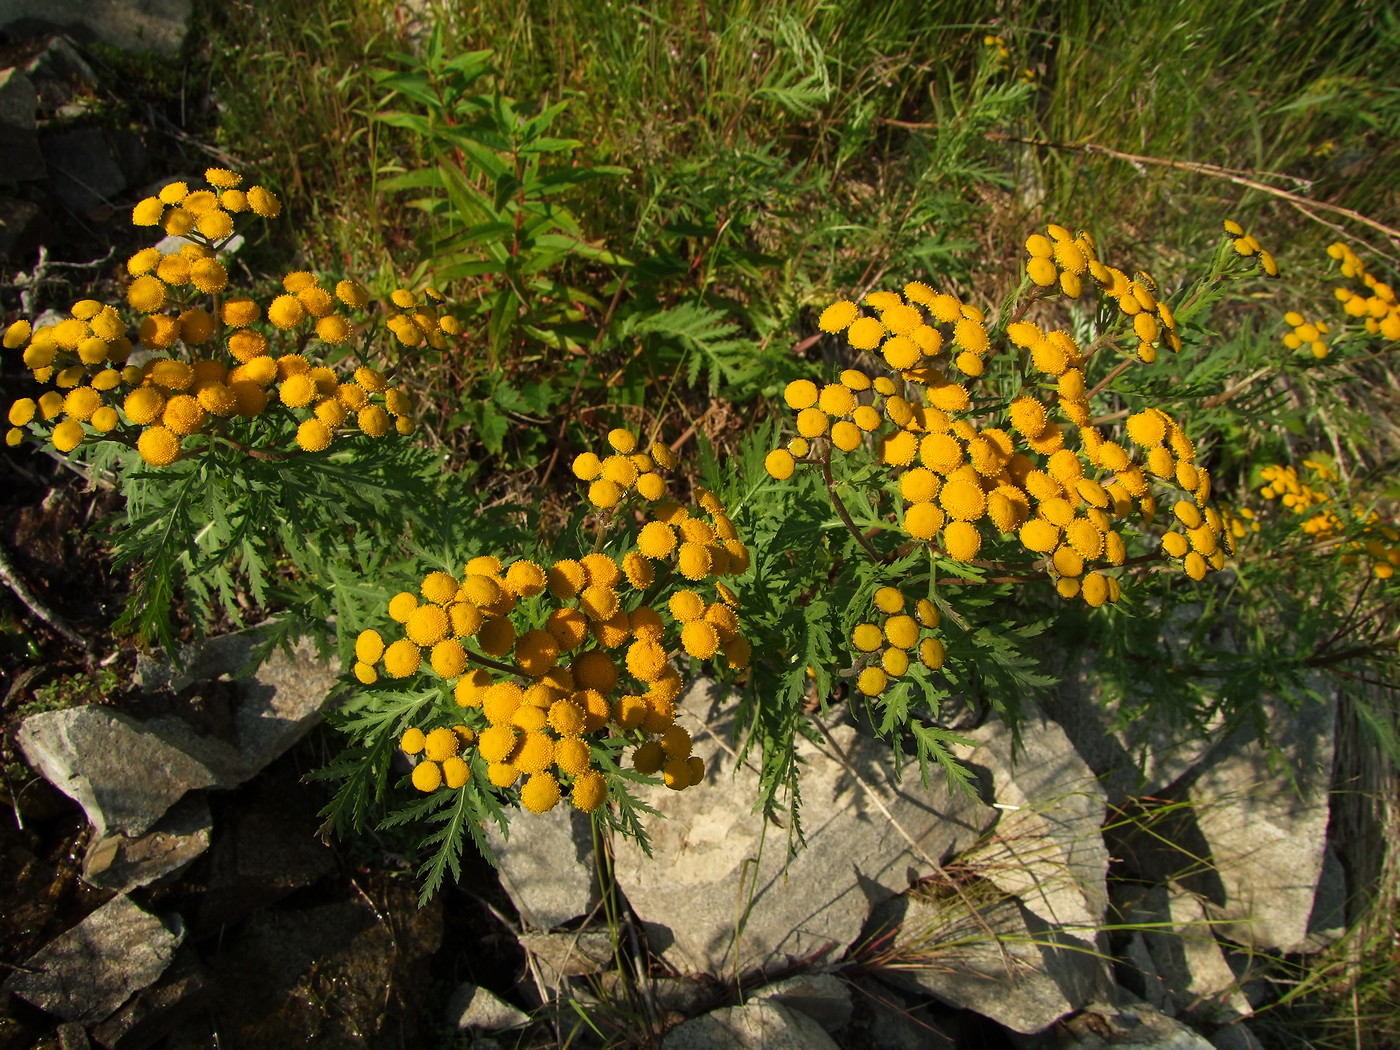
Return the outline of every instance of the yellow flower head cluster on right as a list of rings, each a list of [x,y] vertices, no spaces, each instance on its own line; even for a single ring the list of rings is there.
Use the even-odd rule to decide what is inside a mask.
[[[1196,580],[1224,565],[1228,540],[1219,512],[1210,506],[1210,473],[1197,462],[1195,446],[1173,416],[1152,406],[1129,414],[1115,434],[1093,423],[1084,351],[1069,333],[1017,319],[997,333],[978,308],[917,281],[899,293],[883,291],[866,296],[867,313],[846,299],[824,309],[817,325],[882,365],[883,374],[848,367],[831,383],[796,380],[784,390],[798,435],[768,454],[764,464],[772,478],[785,481],[798,467],[864,448],[885,466],[905,505],[901,527],[910,539],[929,544],[953,560],[975,564],[987,542],[1011,540],[1047,572],[1061,595],[1098,606],[1120,597],[1115,570],[1126,561],[1125,527],[1152,530],[1160,504],[1197,509],[1171,522],[1160,554]],[[1028,240],[1028,250],[1059,274],[1087,272],[1122,317],[1124,357],[1150,364],[1160,344],[1177,351],[1181,344],[1171,311],[1145,273],[1131,279],[1098,261],[1091,239],[1053,226]],[[979,399],[975,392],[999,365],[1024,375],[1022,391],[1008,402],[994,388]]]
[[[705,767],[675,716],[684,681],[677,659],[696,664],[721,659],[733,670],[747,669],[752,650],[740,630],[737,595],[716,577],[745,572],[749,558],[718,498],[700,488],[692,506],[658,500],[628,550],[598,551],[547,566],[480,556],[465,564],[461,575],[430,572],[416,590],[396,594],[386,610],[403,634],[390,640],[381,630],[366,630],[357,638],[353,674],[366,687],[386,679],[415,680],[425,675],[450,687],[450,701],[441,705],[430,723],[406,729],[400,746],[420,757],[412,779],[418,790],[459,789],[473,776],[479,786],[516,798],[527,811],[545,812],[567,796],[586,813],[602,805],[612,787],[594,752],[618,740],[631,747],[633,768],[679,791],[702,782]],[[614,456],[635,456],[635,436],[625,430],[608,435]],[[657,458],[674,467],[669,451],[653,450]]]
[[[13,323],[3,335],[4,347],[20,351],[36,382],[57,388],[33,401],[22,399],[11,406],[8,445],[24,440],[24,426],[65,453],[95,436],[131,445],[150,466],[166,466],[188,452],[196,436],[235,433],[245,447],[263,453],[288,416],[296,423],[294,442],[305,453],[323,452],[341,435],[358,433],[376,437],[413,432],[410,395],[368,364],[342,372],[317,362],[312,350],[327,352],[368,335],[369,294],[352,279],[325,286],[317,275],[301,270],[285,275],[282,292],[264,303],[233,293],[220,251],[249,220],[276,218],[282,206],[275,195],[257,184],[244,190],[240,174],[211,167],[201,188],[177,181],[134,206],[132,220],[138,226],[153,226],[183,242],[176,252],[153,246],[136,251],[127,261],[126,316],[116,307],[85,299],[74,304],[69,318],[34,328],[26,320]],[[435,289],[421,295],[399,288],[386,324],[403,346],[429,345],[442,350],[461,324],[434,305]],[[137,344],[145,351],[143,365],[126,364]]]
[[[1303,475],[1291,465],[1271,464],[1261,470],[1260,495],[1298,519],[1297,526],[1319,556],[1336,556],[1344,569],[1368,566],[1370,574],[1380,580],[1391,580],[1400,564],[1400,530],[1394,521],[1384,518],[1373,508],[1362,507],[1347,497],[1337,472],[1323,457],[1302,459]],[[1253,512],[1246,508],[1240,512],[1247,515],[1255,531],[1259,530]]]
[[[1341,303],[1347,324],[1359,322],[1359,328],[1372,338],[1378,336],[1390,342],[1400,342],[1400,303],[1393,287],[1370,273],[1364,261],[1344,242],[1335,242],[1327,248],[1328,255],[1338,263],[1341,275],[1354,283],[1351,287],[1339,286],[1335,289],[1336,298]]]

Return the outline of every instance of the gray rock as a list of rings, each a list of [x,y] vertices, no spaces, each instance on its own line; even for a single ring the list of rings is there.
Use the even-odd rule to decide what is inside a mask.
[[[207,801],[202,794],[187,794],[144,834],[134,838],[115,832],[93,837],[83,861],[82,878],[92,885],[125,893],[180,870],[208,848],[212,829],[212,819]]]
[[[63,35],[54,35],[24,63],[23,70],[34,82],[38,91],[40,110],[52,112],[70,102],[78,90],[88,93],[99,84],[97,75],[73,43]]]
[[[17,736],[20,747],[32,767],[81,806],[100,838],[111,832],[137,838],[151,828],[170,807],[188,791],[213,785],[219,780],[208,767],[152,729],[123,714],[94,704],[32,715],[23,722]]]
[[[1215,938],[1212,927],[1199,898],[1174,883],[1153,887],[1125,915],[1126,923],[1146,926],[1141,935],[1170,1007],[1167,1013],[1194,1022],[1220,1024],[1232,1022],[1253,1012],[1235,974]]]
[[[0,194],[0,257],[17,263],[22,257],[36,250],[39,244],[45,240],[45,233],[49,228],[48,219],[36,203]]]
[[[153,983],[164,973],[184,935],[183,930],[174,931],[124,896],[117,896],[25,961],[25,971],[13,973],[3,987],[48,1012],[69,1021],[92,1024],[108,1017],[137,991]]]
[[[1270,703],[1270,724],[1282,761],[1273,766],[1265,748],[1245,734],[1235,734],[1207,758],[1188,788],[1197,823],[1209,851],[1210,869],[1180,880],[1207,900],[1207,910],[1225,937],[1258,950],[1293,952],[1305,946],[1324,859],[1333,758],[1333,737],[1336,707],[1334,692],[1327,703],[1313,702],[1294,712],[1278,700]]]
[[[858,935],[872,907],[930,873],[938,862],[972,843],[994,820],[995,811],[966,796],[950,794],[940,776],[924,787],[916,760],[905,761],[898,779],[891,773],[889,746],[857,735],[849,726],[831,731],[841,755],[801,741],[803,819],[807,845],[788,857],[788,833],[751,812],[748,801],[758,796],[758,773],[752,761],[739,766],[724,741],[728,734],[725,698],[712,687],[701,685],[682,698],[687,708],[702,715],[683,714],[680,721],[695,737],[695,752],[706,761],[706,783],[679,793],[658,786],[636,792],[662,815],[647,822],[655,856],[649,858],[633,842],[617,842],[614,861],[615,878],[638,915],[647,923],[651,942],[678,971],[727,975],[784,969],[796,961],[840,956]]]
[[[974,1011],[1022,1034],[1038,1033],[1091,1000],[1108,986],[1106,968],[1095,943],[1043,923],[1035,914],[988,882],[973,880],[961,884],[961,895],[951,887],[942,887],[936,900],[921,893],[898,898],[877,911],[872,942],[886,945],[878,962],[882,977],[896,986],[931,995],[950,1005]]]
[[[834,1033],[850,1024],[853,1012],[851,989],[847,982],[829,973],[809,973],[775,982],[757,991],[750,1001],[768,1000],[797,1011],[818,1022],[826,1032]]]
[[[1212,737],[1192,730],[1157,705],[1129,719],[1118,718],[1119,704],[1106,701],[1091,659],[1085,657],[1064,670],[1052,696],[1043,703],[1045,713],[1062,727],[1082,758],[1099,777],[1108,803],[1119,807],[1131,798],[1159,795],[1190,770],[1210,748]],[[1218,715],[1208,729],[1212,730],[1224,723]]]
[[[942,1019],[935,1018],[924,996],[921,1001],[907,1000],[884,983],[866,979],[854,978],[853,985],[861,994],[856,1002],[851,1026],[845,1034],[844,1042],[846,1046],[877,1048],[881,1050],[947,1050],[960,1045],[976,1045],[968,1041],[961,1041],[944,1024]]]
[[[520,936],[520,942],[537,964],[544,983],[549,988],[560,988],[567,978],[593,975],[612,968],[615,954],[612,935],[604,928],[553,933],[525,933]]]
[[[1056,1043],[1057,1050],[1107,1050],[1111,1048],[1132,1048],[1136,1050],[1211,1050],[1211,1044],[1196,1032],[1145,1003],[1131,1003],[1123,996],[1119,1004],[1095,1003],[1086,1006],[1082,1012],[1062,1024],[1060,1036]]]
[[[1217,1050],[1264,1050],[1264,1045],[1244,1023],[1235,1023],[1217,1030],[1210,1038],[1211,1045]]]
[[[78,40],[98,40],[123,50],[173,55],[181,49],[192,10],[192,0],[8,0],[0,9],[0,29],[26,36],[41,28],[62,29]]]
[[[101,206],[108,205],[128,186],[127,178],[105,133],[97,127],[84,127],[45,135],[40,145],[49,171],[51,187],[60,200],[75,212],[86,213]]]
[[[446,1010],[447,1022],[458,1030],[471,1029],[494,1031],[520,1027],[530,1022],[529,1016],[514,1006],[502,1000],[489,990],[469,983],[462,983],[451,995]]]
[[[1325,846],[1322,866],[1312,909],[1308,919],[1307,936],[1298,950],[1307,953],[1322,951],[1342,937],[1346,929],[1346,909],[1348,886],[1346,871],[1335,849],[1330,843]]]
[[[339,680],[338,670],[317,656],[314,646],[307,638],[296,643],[290,656],[279,648],[247,677],[234,678],[250,662],[257,647],[256,629],[209,639],[197,653],[190,654],[184,673],[179,674],[161,665],[138,661],[138,682],[148,689],[163,688],[178,693],[208,681],[231,681],[236,693],[230,730],[220,738],[195,732],[186,721],[176,718],[154,718],[150,724],[182,746],[216,774],[216,787],[233,788],[251,778],[282,754],[320,720],[320,712]]]
[[[1169,987],[1163,975],[1158,971],[1155,959],[1147,944],[1145,931],[1138,930],[1131,933],[1117,963],[1120,982],[1156,1009],[1170,1016],[1174,1013]]]
[[[592,915],[601,900],[593,850],[592,818],[566,803],[540,815],[522,813],[512,821],[508,840],[494,823],[488,826],[488,841],[497,858],[501,882],[526,923],[537,930],[547,930],[582,916]]]
[[[1019,748],[1013,748],[1012,733],[999,718],[965,735],[982,746],[976,749],[958,748],[955,753],[966,763],[989,772],[995,804],[1004,810],[991,839],[962,857],[978,874],[1019,898],[1026,908],[1047,923],[1067,929],[1094,929],[1101,923],[1108,901],[1106,880],[1109,857],[1100,832],[1106,815],[1105,793],[1061,727],[1029,704],[1024,705]]]
[[[176,954],[170,966],[156,983],[136,994],[110,1017],[93,1028],[92,1037],[98,1044],[111,1050],[143,1050],[163,1038],[198,1011],[204,1003],[208,988],[197,954],[188,946],[183,946]]]
[[[38,96],[34,83],[21,71],[12,68],[0,71],[0,183],[41,180],[47,177],[48,171],[36,130],[36,119]]]
[[[773,1002],[759,1001],[720,1010],[687,1021],[669,1032],[662,1041],[662,1050],[792,1050],[839,1050],[838,1046],[815,1021],[799,1012]]]
[[[210,1023],[220,1045],[235,1047],[306,1046],[346,1047],[396,1045],[425,1027],[432,995],[429,959],[441,945],[443,918],[440,898],[419,909],[416,888],[408,879],[384,878],[371,873],[355,880],[356,895],[312,908],[279,907],[261,910],[208,942],[206,958],[217,993],[209,998]]]
[[[209,859],[204,891],[201,895],[193,923],[194,934],[198,937],[213,933],[279,901],[301,888],[312,884],[335,870],[336,864],[332,850],[315,836],[317,822],[314,808],[278,795],[274,786],[231,813],[218,836]]]

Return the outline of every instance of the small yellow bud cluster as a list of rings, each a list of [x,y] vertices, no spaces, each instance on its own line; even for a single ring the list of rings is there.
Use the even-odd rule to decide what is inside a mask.
[[[1221,505],[1220,510],[1225,529],[1232,541],[1240,541],[1253,534],[1259,533],[1262,527],[1253,509],[1246,506],[1235,508],[1228,505]]]
[[[421,296],[406,288],[396,289],[389,298],[399,312],[389,315],[386,325],[400,343],[408,348],[426,344],[434,350],[445,350],[449,346],[448,337],[460,334],[463,329],[460,320],[454,315],[442,311],[438,305],[444,297],[430,285]]]
[[[1231,247],[1237,256],[1255,261],[1262,275],[1271,278],[1277,278],[1280,273],[1277,263],[1269,252],[1261,247],[1260,242],[1252,235],[1247,233],[1239,223],[1234,220],[1226,219],[1223,223],[1223,231],[1231,240]]]
[[[1329,256],[1340,263],[1340,272],[1344,277],[1361,282],[1366,287],[1364,292],[1345,287],[1337,287],[1334,292],[1348,317],[1362,320],[1365,331],[1372,336],[1379,335],[1392,342],[1400,341],[1400,304],[1393,288],[1369,273],[1364,262],[1344,242],[1335,242],[1326,249]]]
[[[1038,286],[1048,288],[1057,285],[1066,296],[1077,299],[1083,294],[1085,273],[1091,277],[1106,299],[1113,301],[1124,318],[1129,319],[1138,342],[1137,354],[1144,363],[1153,363],[1163,345],[1177,353],[1182,345],[1170,306],[1158,299],[1155,281],[1143,271],[1136,271],[1131,279],[1125,272],[1100,261],[1093,238],[1086,230],[1072,236],[1066,228],[1057,224],[1050,224],[1046,234],[1033,234],[1024,244],[1029,257],[1026,266],[1027,276]]]
[[[1322,337],[1330,332],[1328,325],[1324,321],[1308,322],[1301,313],[1290,311],[1284,314],[1284,322],[1291,326],[1291,330],[1283,335],[1282,342],[1289,350],[1297,350],[1306,344],[1315,358],[1322,359],[1328,356],[1328,345]]]
[[[855,651],[867,654],[871,661],[879,652],[879,664],[869,663],[861,669],[855,687],[866,696],[878,696],[888,687],[890,679],[903,676],[910,669],[910,651],[916,651],[921,662],[932,671],[943,667],[945,653],[943,641],[923,632],[937,629],[941,616],[931,600],[922,597],[917,601],[912,615],[906,611],[906,597],[897,587],[881,586],[874,595],[874,606],[882,616],[881,622],[862,622],[853,629],[851,641]]]
[[[245,213],[272,218],[281,210],[276,198],[260,186],[240,190],[241,176],[223,169],[208,169],[205,189],[175,182],[136,206],[132,220],[138,225],[159,225],[187,242],[168,255],[155,246],[139,250],[128,259],[127,304],[141,316],[135,328],[142,347],[155,353],[142,366],[121,368],[133,349],[128,326],[116,309],[87,299],[75,304],[70,318],[32,330],[27,321],[14,322],[3,336],[6,349],[20,349],[36,380],[72,392],[19,400],[11,408],[7,444],[18,445],[28,423],[40,434],[43,422],[63,415],[49,436],[60,452],[72,451],[93,431],[133,445],[148,465],[163,466],[176,461],[190,436],[226,430],[226,421],[258,417],[271,407],[286,409],[299,421],[294,441],[304,452],[320,452],[349,427],[372,437],[413,432],[409,393],[391,386],[375,368],[361,366],[343,380],[329,367],[316,366],[303,354],[313,337],[326,349],[346,343],[358,330],[348,311],[364,311],[371,300],[363,287],[350,279],[325,288],[311,272],[294,271],[283,278],[284,291],[264,307],[250,297],[226,294],[228,271],[214,254]],[[404,325],[432,322],[432,336],[415,327],[418,341],[445,345],[444,334],[461,328],[454,319],[400,288],[393,301],[402,311],[388,325],[406,342]],[[280,338],[287,344],[282,353],[273,342]]]
[[[1319,551],[1335,550],[1343,567],[1353,567],[1368,559],[1373,576],[1382,580],[1391,579],[1400,565],[1400,529],[1373,510],[1349,504],[1334,488],[1339,479],[1336,470],[1322,458],[1305,458],[1301,463],[1311,476],[1305,482],[1295,467],[1271,464],[1262,469],[1260,494],[1267,500],[1275,500],[1294,515],[1305,516],[1298,526],[1318,547]]]
[[[439,570],[424,577],[416,593],[404,591],[389,601],[389,617],[403,625],[404,637],[387,643],[378,630],[365,630],[356,641],[354,675],[364,685],[374,685],[383,674],[401,680],[429,671],[452,689],[455,745],[449,757],[461,756],[494,789],[517,792],[521,805],[536,813],[553,808],[568,786],[575,806],[590,813],[605,801],[609,785],[596,766],[595,749],[618,741],[633,746],[633,767],[679,790],[702,782],[704,761],[691,754],[691,738],[676,722],[676,702],[685,684],[675,658],[705,661],[723,657],[731,669],[743,671],[751,658],[750,645],[740,632],[737,595],[717,579],[710,599],[698,589],[703,580],[747,569],[748,556],[718,498],[700,488],[694,507],[660,501],[636,535],[636,549],[618,556],[599,551],[543,567],[524,560],[506,566],[490,555],[467,562],[460,578]],[[409,729],[402,744],[406,752],[437,734],[444,748],[422,754],[443,769],[414,773],[414,784],[422,791],[462,787],[466,774],[451,775],[442,757],[451,741],[438,729]],[[661,601],[656,564],[693,582]],[[624,430],[608,435],[615,454],[626,462],[636,438]]]
[[[647,503],[665,500],[667,492],[666,482],[661,471],[674,469],[677,460],[668,445],[658,442],[653,444],[649,453],[637,451],[637,437],[628,430],[617,428],[609,432],[608,439],[611,453],[603,458],[590,451],[579,454],[572,464],[573,474],[580,480],[589,483],[587,498],[592,505],[602,510],[614,510],[633,491]]]
[[[1009,68],[1011,64],[1011,53],[1004,38],[1000,36],[988,34],[983,37],[983,44],[995,57],[997,64],[1003,68]]]

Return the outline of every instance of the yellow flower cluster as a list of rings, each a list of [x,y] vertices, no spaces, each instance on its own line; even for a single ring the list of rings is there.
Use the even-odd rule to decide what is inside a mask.
[[[586,498],[598,509],[613,510],[633,491],[644,501],[653,502],[664,500],[667,493],[666,483],[661,471],[675,469],[676,459],[670,448],[659,442],[653,444],[649,454],[637,451],[637,437],[622,427],[609,432],[607,439],[612,452],[604,458],[592,452],[584,452],[575,458],[571,469],[578,479],[590,483]]]
[[[1290,331],[1283,335],[1282,342],[1289,350],[1296,350],[1306,345],[1315,358],[1322,359],[1328,355],[1328,345],[1322,337],[1329,333],[1329,326],[1321,320],[1314,322],[1307,321],[1301,313],[1290,311],[1284,314],[1284,322],[1290,326]]]
[[[1340,263],[1340,272],[1346,278],[1359,281],[1365,286],[1365,293],[1346,287],[1337,287],[1334,292],[1348,317],[1361,319],[1368,334],[1381,336],[1390,341],[1400,341],[1400,304],[1393,288],[1369,273],[1364,262],[1344,242],[1335,242],[1326,249],[1329,256]]]
[[[17,401],[11,408],[7,443],[17,446],[28,423],[62,417],[49,436],[60,451],[69,452],[93,432],[133,444],[147,464],[162,466],[174,462],[193,435],[226,432],[227,421],[257,417],[272,407],[284,408],[299,420],[295,441],[303,452],[320,452],[349,427],[373,437],[413,432],[409,395],[368,365],[343,379],[328,367],[314,365],[304,354],[313,338],[328,349],[348,342],[358,329],[348,311],[363,312],[369,305],[368,292],[353,280],[323,288],[317,275],[300,270],[285,275],[282,293],[264,307],[250,297],[227,294],[228,272],[216,254],[246,212],[269,219],[281,211],[277,198],[260,185],[240,190],[241,176],[223,169],[208,169],[205,189],[174,182],[133,208],[135,225],[157,226],[187,243],[168,255],[155,246],[142,249],[128,258],[127,304],[141,316],[134,328],[145,354],[143,365],[125,365],[133,349],[129,325],[114,307],[86,299],[74,304],[70,318],[34,329],[24,320],[11,325],[2,340],[7,349],[20,349],[37,382],[70,391]],[[460,331],[459,323],[405,288],[392,293],[397,312],[387,322],[402,344],[444,347],[446,335]]]
[[[856,625],[851,636],[853,650],[868,655],[869,663],[860,670],[856,683],[857,689],[866,696],[877,696],[886,689],[891,678],[901,677],[910,669],[910,651],[916,651],[923,664],[931,670],[938,670],[943,666],[945,651],[941,640],[925,632],[939,627],[940,613],[929,598],[918,598],[912,615],[906,611],[906,597],[898,588],[883,585],[875,592],[873,605],[882,616],[881,622],[866,621]],[[878,652],[879,664],[872,663]]]
[[[718,499],[699,489],[694,507],[659,502],[637,534],[635,549],[617,556],[599,551],[544,567],[523,559],[506,566],[490,555],[470,560],[459,577],[440,571],[427,574],[416,592],[401,592],[388,603],[389,618],[403,625],[403,637],[388,642],[378,630],[366,630],[356,639],[354,673],[361,684],[374,685],[382,673],[397,680],[428,672],[451,687],[458,710],[451,726],[408,730],[400,744],[408,754],[422,754],[412,781],[421,791],[461,788],[474,771],[495,789],[516,790],[522,806],[537,813],[554,807],[566,786],[575,806],[589,813],[605,800],[609,786],[596,764],[594,747],[616,739],[633,746],[632,765],[644,775],[661,774],[666,785],[678,791],[702,782],[704,762],[691,754],[691,737],[674,721],[683,679],[675,660],[682,655],[695,662],[723,658],[732,670],[747,669],[752,650],[740,631],[737,595],[716,580],[709,598],[693,585],[675,590],[663,604],[656,569],[696,582],[746,568],[748,557]],[[615,431],[609,438],[613,448],[636,446],[633,434]]]
[[[1231,238],[1231,246],[1236,256],[1254,261],[1263,275],[1270,278],[1277,278],[1280,273],[1277,263],[1271,254],[1261,246],[1260,242],[1252,235],[1247,233],[1239,223],[1231,219],[1226,219],[1222,225],[1224,233]]]
[[[1073,236],[1064,226],[1049,224],[1046,234],[1035,233],[1026,240],[1025,249],[1028,254],[1026,273],[1033,283],[1043,288],[1058,286],[1067,297],[1080,298],[1085,289],[1084,278],[1087,274],[1100,289],[1104,298],[1115,303],[1119,311],[1129,322],[1138,341],[1138,355],[1146,364],[1155,361],[1159,349],[1164,346],[1177,353],[1182,346],[1171,308],[1157,298],[1155,281],[1143,271],[1136,271],[1131,279],[1125,272],[1100,261],[1093,237],[1085,230]]]
[[[1301,463],[1311,476],[1304,481],[1295,467],[1271,464],[1262,469],[1260,494],[1267,500],[1275,500],[1294,515],[1306,516],[1299,526],[1304,533],[1325,547],[1328,541],[1337,541],[1334,545],[1344,566],[1355,566],[1366,558],[1375,577],[1383,580],[1392,578],[1400,562],[1400,529],[1373,510],[1348,505],[1330,486],[1339,480],[1336,471],[1322,459],[1305,458]]]
[[[1159,504],[1152,485],[1176,487],[1176,525],[1163,539],[1163,552],[1195,580],[1224,566],[1224,522],[1209,504],[1210,473],[1196,462],[1196,448],[1173,417],[1153,407],[1128,416],[1120,442],[1091,423],[1084,354],[1074,338],[1062,330],[1046,332],[1030,321],[1010,322],[1003,335],[1027,375],[1027,386],[1005,406],[1005,416],[973,423],[970,387],[997,349],[980,310],[916,281],[900,294],[878,291],[865,300],[878,316],[863,315],[852,301],[840,301],[824,309],[817,324],[830,334],[844,333],[853,348],[877,355],[898,379],[846,368],[836,382],[821,386],[807,379],[788,384],[784,398],[796,414],[797,437],[765,458],[766,471],[778,481],[790,477],[799,462],[819,462],[831,448],[847,452],[868,441],[895,475],[905,506],[902,528],[912,540],[937,543],[951,559],[972,563],[989,537],[1014,537],[1051,574],[1060,593],[1096,606],[1119,598],[1118,582],[1101,570],[1124,564],[1127,544],[1117,524],[1133,516],[1150,525]],[[1174,349],[1180,345],[1169,310],[1141,282],[1104,269],[1104,288],[1127,282],[1117,296],[1122,312],[1153,323],[1137,329],[1140,359],[1162,339]],[[1050,245],[1051,256],[1068,269],[1089,265],[1088,241],[1067,239],[1064,229],[1055,226],[1035,251]]]

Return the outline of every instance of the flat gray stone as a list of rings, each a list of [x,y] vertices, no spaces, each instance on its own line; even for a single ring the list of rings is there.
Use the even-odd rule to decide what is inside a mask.
[[[84,127],[43,135],[40,144],[48,170],[52,189],[62,202],[76,212],[85,213],[104,205],[111,205],[127,186],[127,178],[112,147],[103,131],[96,127]]]
[[[750,811],[758,793],[758,772],[752,761],[738,766],[728,745],[727,698],[707,682],[686,693],[680,723],[690,730],[707,769],[705,783],[679,793],[657,786],[636,792],[662,815],[647,822],[655,856],[648,858],[634,842],[618,841],[613,866],[618,885],[647,927],[652,944],[678,971],[726,976],[760,970],[771,972],[822,958],[839,958],[859,935],[873,907],[932,872],[936,864],[971,844],[995,820],[995,811],[973,798],[951,793],[939,775],[925,788],[915,760],[905,761],[900,780],[891,773],[889,745],[860,736],[851,727],[835,727],[831,734],[841,754],[800,741],[802,814],[806,845],[789,858],[787,832]]]
[[[1215,1050],[1265,1050],[1264,1045],[1244,1023],[1235,1023],[1222,1028],[1212,1034],[1209,1041]]]
[[[1305,947],[1324,860],[1329,815],[1336,705],[1334,692],[1326,703],[1310,702],[1295,712],[1279,701],[1269,703],[1271,728],[1283,762],[1272,767],[1266,749],[1243,733],[1229,739],[1207,758],[1187,789],[1198,825],[1209,850],[1209,870],[1182,882],[1207,900],[1207,910],[1221,935],[1258,950],[1292,952]]]
[[[1095,929],[1101,923],[1108,901],[1106,881],[1109,857],[1101,832],[1106,814],[1105,794],[1094,772],[1081,758],[1063,729],[1030,704],[1024,706],[1019,749],[1014,749],[1011,730],[997,717],[965,735],[981,746],[975,749],[960,746],[955,752],[962,761],[989,772],[995,804],[1004,810],[990,840],[965,854],[962,860],[999,888],[1018,897],[1026,908],[1045,922],[1066,929]]]
[[[566,802],[543,814],[520,813],[512,820],[508,839],[494,823],[487,825],[488,842],[497,859],[502,886],[510,896],[526,925],[543,931],[595,912],[601,899],[593,852],[592,818]]]
[[[82,878],[91,885],[124,893],[179,871],[208,848],[212,830],[212,819],[207,800],[202,794],[188,794],[177,802],[143,835],[133,838],[117,833],[93,837],[84,858]]]
[[[1194,731],[1169,714],[1148,704],[1145,712],[1121,719],[1119,703],[1107,701],[1091,659],[1086,656],[1065,667],[1053,695],[1042,703],[1044,712],[1060,725],[1086,763],[1098,775],[1109,803],[1119,807],[1133,797],[1162,795],[1167,788],[1189,772],[1210,749],[1215,738],[1210,734],[1224,723],[1217,716],[1203,734]]]
[[[615,953],[612,935],[604,928],[553,933],[522,933],[519,939],[521,944],[535,961],[546,986],[550,988],[560,988],[567,978],[595,975],[614,967]]]
[[[242,631],[210,639],[191,658],[184,673],[178,675],[165,666],[138,662],[138,679],[145,688],[165,688],[178,693],[207,681],[230,681],[238,695],[233,706],[231,732],[224,739],[196,732],[182,718],[166,717],[151,720],[150,725],[177,742],[215,774],[218,788],[234,788],[254,776],[287,750],[320,720],[321,711],[340,678],[337,668],[318,656],[310,639],[299,640],[290,656],[280,649],[272,653],[249,677],[234,677],[250,661],[257,644],[254,631]]]
[[[720,1010],[687,1021],[669,1032],[662,1040],[662,1050],[839,1050],[838,1045],[815,1021],[799,1012],[770,1001],[758,1001]]]
[[[116,1050],[135,1050],[151,1046],[198,1012],[205,1004],[208,987],[196,952],[188,945],[175,953],[173,961],[157,982],[137,993],[108,1018],[93,1028],[92,1035],[98,1045]]]
[[[25,961],[25,971],[15,972],[5,983],[4,987],[49,1013],[69,1021],[92,1025],[108,1017],[136,992],[154,983],[166,969],[185,934],[172,930],[124,896],[117,896]]]
[[[963,896],[945,887],[935,899],[922,893],[903,896],[881,908],[874,921],[875,935],[869,942],[888,944],[881,976],[894,985],[933,996],[954,1007],[972,1010],[1022,1034],[1037,1034],[1084,1005],[1109,986],[1107,968],[1095,943],[1043,923],[1035,914],[987,881],[962,882]]]
[[[22,723],[17,739],[29,765],[81,806],[100,838],[111,832],[137,838],[151,828],[169,808],[188,791],[215,785],[219,779],[212,770],[151,728],[123,714],[97,705],[84,706],[32,715]]]
[[[1167,1012],[1190,1021],[1217,1024],[1227,1024],[1254,1013],[1235,975],[1217,941],[1200,899],[1174,883],[1153,887],[1125,915],[1125,922],[1146,926],[1141,935],[1170,1007]]]
[[[41,180],[47,177],[48,172],[36,130],[36,120],[38,97],[34,83],[19,69],[0,70],[0,183]]]
[[[1087,1005],[1081,1013],[1062,1024],[1057,1047],[1061,1050],[1109,1050],[1113,1048],[1131,1048],[1135,1050],[1212,1050],[1211,1044],[1192,1029],[1145,1003],[1132,1003],[1125,1000],[1112,1004],[1098,1002]]]
[[[61,29],[80,41],[98,40],[123,50],[173,55],[179,51],[185,38],[192,9],[192,0],[7,0],[0,10],[0,28],[25,36],[41,29]]]
[[[803,1014],[818,1022],[827,1033],[834,1033],[845,1028],[850,1022],[854,1013],[850,984],[830,973],[809,973],[775,982],[762,988],[751,997],[751,1001],[772,1001]]]
[[[458,1030],[473,1029],[488,1031],[496,1031],[520,1027],[530,1023],[529,1016],[514,1006],[504,1001],[487,989],[468,983],[463,983],[453,992],[446,1009],[447,1022]]]

